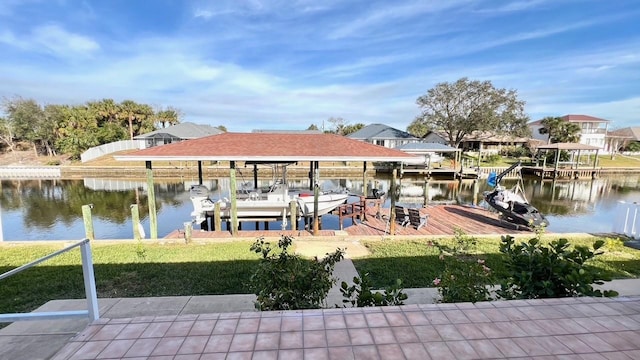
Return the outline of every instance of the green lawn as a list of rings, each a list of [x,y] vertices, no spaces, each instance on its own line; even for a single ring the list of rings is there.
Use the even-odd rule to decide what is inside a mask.
[[[359,274],[369,273],[375,288],[383,288],[392,284],[399,278],[407,288],[432,287],[432,281],[442,273],[443,269],[442,262],[438,259],[439,253],[437,248],[429,245],[429,240],[390,240],[386,241],[364,242],[372,253],[369,257],[352,260]],[[605,248],[605,253],[594,260],[592,265],[608,271],[615,278],[632,278],[640,276],[640,251],[623,246],[622,241],[609,239]],[[498,277],[506,275],[502,263],[503,256],[499,251],[500,238],[496,236],[495,238],[479,238],[476,250],[486,261],[487,266],[491,268]],[[597,239],[591,238],[571,238],[570,243],[576,245],[585,245],[589,246]],[[452,239],[438,241],[443,244],[452,244]],[[545,237],[545,241],[550,241],[551,237]]]
[[[197,244],[146,244],[141,247],[135,244],[93,244],[94,267],[99,297],[187,296],[192,295],[250,293],[246,285],[258,262],[259,256],[249,250],[251,242],[230,242],[203,245]],[[69,252],[0,282],[0,313],[28,312],[53,299],[84,298],[84,291],[79,250],[75,249]],[[369,257],[352,260],[360,274],[369,273],[375,287],[381,288],[391,285],[398,278],[402,279],[405,287],[432,287],[432,280],[442,272],[437,249],[429,244],[428,240],[387,240],[364,243],[373,252]],[[620,240],[608,240],[605,254],[592,264],[607,270],[616,278],[640,277],[640,251],[624,247]],[[53,245],[0,245],[0,274],[62,248]],[[502,274],[501,255],[498,251],[499,237],[479,238],[477,250],[486,258],[487,264],[498,274]],[[593,242],[594,238],[570,239],[571,243],[588,245]],[[445,244],[452,239],[439,241]]]
[[[245,285],[257,265],[258,255],[249,251],[251,241],[200,245],[170,245],[148,244],[143,245],[144,257],[139,256],[137,244],[93,245],[94,267],[98,293],[98,297],[131,297],[250,293]],[[79,249],[75,249],[6,279],[0,281],[0,313],[6,313],[30,311],[53,299],[84,298],[84,289]],[[62,246],[21,245],[17,246],[0,246],[0,274],[60,249]]]

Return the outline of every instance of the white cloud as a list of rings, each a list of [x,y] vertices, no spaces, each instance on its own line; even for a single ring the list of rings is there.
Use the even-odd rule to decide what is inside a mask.
[[[384,6],[380,6],[370,11],[366,12],[361,16],[354,19],[349,17],[347,23],[328,34],[328,39],[340,39],[353,36],[361,37],[371,31],[372,28],[379,27],[383,27],[387,24],[427,14],[433,14],[459,7],[465,3],[469,3],[472,0],[449,0],[445,1],[426,2],[424,1],[411,1],[402,3],[394,2],[384,2]]]
[[[35,27],[28,36],[18,37],[12,32],[7,30],[0,34],[0,42],[23,50],[37,52],[47,52],[63,58],[72,58],[89,56],[100,49],[100,45],[94,40],[86,36],[69,32],[59,25],[49,24]]]

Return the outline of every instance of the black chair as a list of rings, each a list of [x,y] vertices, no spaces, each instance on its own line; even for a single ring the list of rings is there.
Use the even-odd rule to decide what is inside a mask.
[[[410,223],[410,219],[408,213],[407,215],[406,210],[404,207],[395,205],[395,212],[396,220],[401,226],[406,227]]]
[[[420,209],[414,208],[409,208],[408,211],[408,215],[409,221],[411,225],[416,227],[417,230],[420,230],[420,228],[427,225],[428,218],[428,214],[422,215],[419,210]]]

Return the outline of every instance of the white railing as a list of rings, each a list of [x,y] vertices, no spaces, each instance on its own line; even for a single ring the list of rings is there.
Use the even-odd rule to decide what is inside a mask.
[[[613,224],[613,232],[616,233],[625,235],[636,239],[640,238],[640,204],[636,202],[630,203],[623,201],[619,201],[617,207]]]
[[[7,167],[0,167],[0,178],[61,178],[61,170],[59,166],[9,166]]]
[[[77,247],[80,247],[85,291],[88,310],[43,312],[21,313],[0,314],[0,323],[5,322],[11,322],[29,320],[35,320],[52,319],[72,317],[88,317],[90,321],[96,321],[99,317],[99,312],[97,300],[97,296],[90,243],[89,239],[85,239],[74,244],[41,258],[19,267],[0,275],[0,280],[7,278],[47,260]]]

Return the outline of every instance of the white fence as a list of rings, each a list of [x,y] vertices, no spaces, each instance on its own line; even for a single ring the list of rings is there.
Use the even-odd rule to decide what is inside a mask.
[[[0,167],[0,178],[61,178],[61,171],[60,167],[56,166],[10,166],[6,167]]]
[[[139,142],[135,140],[124,140],[105,144],[91,148],[81,154],[81,162],[86,162],[100,157],[108,154],[124,150],[139,149]]]
[[[636,239],[640,239],[640,204],[636,202],[630,203],[623,201],[618,201],[617,207],[613,224],[613,232],[616,233],[625,235]]]

